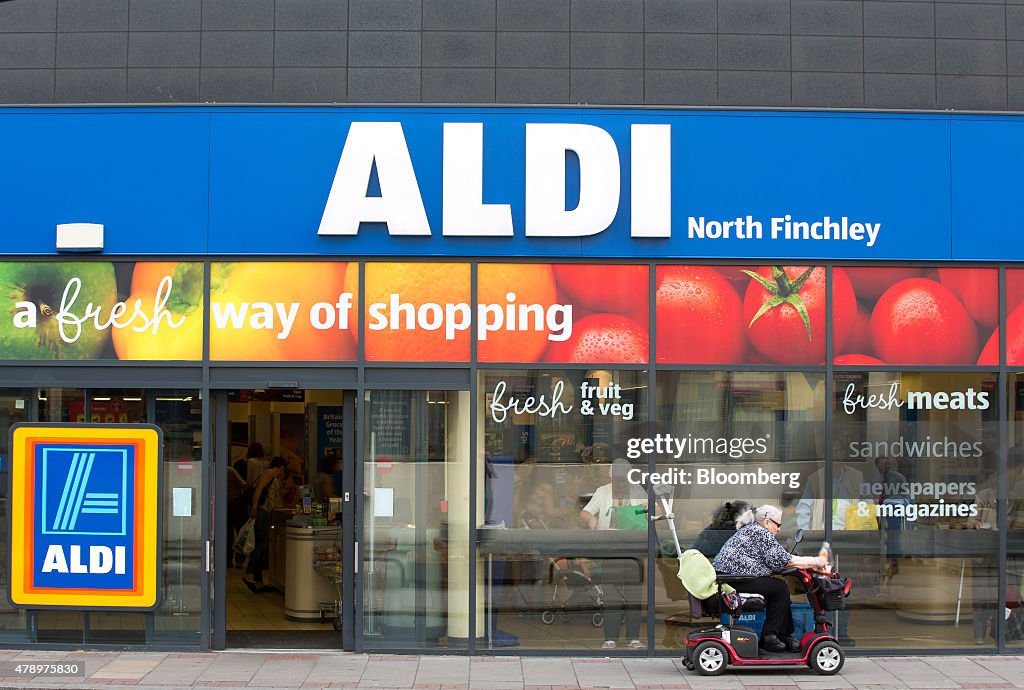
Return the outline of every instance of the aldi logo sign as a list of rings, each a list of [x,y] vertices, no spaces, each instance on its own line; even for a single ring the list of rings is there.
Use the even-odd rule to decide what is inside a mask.
[[[127,609],[152,609],[158,604],[159,546],[159,452],[162,440],[159,428],[149,425],[17,424],[11,430],[11,503],[10,598],[13,605],[28,608]]]

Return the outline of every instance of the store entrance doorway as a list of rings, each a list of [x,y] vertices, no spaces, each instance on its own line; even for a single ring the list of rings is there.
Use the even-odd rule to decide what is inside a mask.
[[[344,527],[345,508],[346,478],[352,475],[354,463],[354,395],[343,390],[272,389],[223,390],[215,395],[215,433],[217,438],[214,542],[216,554],[214,598],[220,596],[221,606],[215,605],[226,648],[344,648],[342,629],[346,620],[345,572]]]

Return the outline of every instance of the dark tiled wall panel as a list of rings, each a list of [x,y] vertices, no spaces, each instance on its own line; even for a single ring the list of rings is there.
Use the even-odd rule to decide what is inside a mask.
[[[457,103],[811,107],[1014,111],[1024,109],[1024,0],[0,0],[0,104],[94,103]]]

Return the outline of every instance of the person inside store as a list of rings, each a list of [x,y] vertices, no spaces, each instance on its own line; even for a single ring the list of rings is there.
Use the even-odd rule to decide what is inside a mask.
[[[249,510],[251,502],[251,494],[248,490],[250,486],[234,466],[227,466],[227,514],[229,539],[228,552],[228,561],[234,567],[241,567],[242,563],[240,554],[235,553],[232,547],[239,531],[249,518]]]
[[[257,593],[268,590],[263,581],[263,572],[268,566],[270,528],[273,511],[277,503],[281,480],[287,464],[283,457],[275,456],[271,461],[270,465],[258,478],[253,488],[253,498],[249,515],[255,522],[255,545],[249,556],[247,572],[252,578],[242,580],[252,592]]]
[[[835,463],[831,494],[826,492],[825,473],[824,468],[813,472],[806,481],[804,491],[796,506],[796,525],[798,529],[824,531],[825,519],[826,497],[831,495],[832,531],[862,531],[878,528],[877,519],[873,516],[864,517],[858,515],[857,505],[861,500],[874,501],[874,497],[862,497],[860,492],[865,483],[864,473],[850,462]],[[866,589],[865,584],[872,578],[868,573],[870,560],[863,557],[858,559],[848,559],[843,567],[844,574],[854,578],[862,589]],[[845,647],[856,647],[856,640],[849,634],[850,607],[838,612],[836,634],[841,645]]]
[[[973,624],[974,643],[980,646],[986,644],[988,635],[995,641],[999,625],[996,616],[998,596],[999,562],[998,555],[982,554],[970,559],[971,569],[972,620]],[[983,468],[979,473],[979,479],[975,496],[976,514],[968,519],[967,526],[972,529],[996,531],[998,527],[997,507],[998,485],[996,473],[988,468]],[[1006,607],[1016,608],[1019,597],[1012,582],[1012,578],[1008,578]]]
[[[753,518],[753,507],[749,502],[742,500],[735,500],[730,502],[726,502],[714,511],[711,522],[699,533],[693,544],[692,548],[697,550],[705,556],[712,559],[718,554],[722,547],[735,532],[738,528],[751,522]]]
[[[766,602],[765,620],[762,628],[761,647],[770,652],[800,651],[800,640],[795,637],[789,585],[783,580],[772,576],[788,568],[823,568],[828,565],[826,557],[817,556],[793,556],[778,543],[777,536],[781,528],[782,510],[774,505],[761,505],[752,515],[748,513],[743,519],[752,518],[750,523],[743,526],[727,541],[713,561],[717,573],[752,576],[756,579],[742,582],[744,592],[763,594]]]
[[[248,447],[244,457],[236,461],[233,467],[247,483],[252,484],[262,473],[267,467],[267,462],[263,446],[258,442],[253,442]]]
[[[337,497],[340,495],[339,489],[336,485],[336,479],[340,463],[340,458],[332,452],[327,452],[320,460],[318,464],[317,487],[317,494],[320,498],[325,499]]]
[[[557,482],[556,473],[543,466],[532,466],[522,481],[523,488],[518,492],[523,497],[519,510],[519,525],[533,529],[571,528],[579,509],[575,501],[566,498],[563,481],[561,492],[556,486]]]
[[[911,502],[907,490],[907,478],[897,470],[897,460],[881,455],[874,461],[878,472],[872,479],[869,485],[881,488],[877,500],[878,505],[907,506]],[[906,526],[906,517],[893,516],[879,517],[879,528],[883,533],[882,543],[885,559],[883,570],[885,579],[890,580],[899,573],[900,559],[902,555],[902,533]]]
[[[601,648],[615,649],[621,628],[624,624],[629,647],[635,649],[644,647],[639,638],[641,619],[640,606],[643,575],[639,561],[632,558],[604,558],[599,561],[600,575],[605,597],[604,624],[605,640]],[[648,521],[646,511],[646,493],[643,488],[628,481],[631,464],[623,458],[617,458],[610,466],[610,482],[598,488],[580,513],[581,523],[591,530],[625,529],[630,530],[646,530]]]
[[[281,478],[280,501],[282,505],[295,505],[301,503],[301,487],[307,483],[306,461],[300,453],[301,447],[301,439],[296,433],[289,429],[282,429],[280,436],[280,447],[279,452],[286,462],[286,468]]]

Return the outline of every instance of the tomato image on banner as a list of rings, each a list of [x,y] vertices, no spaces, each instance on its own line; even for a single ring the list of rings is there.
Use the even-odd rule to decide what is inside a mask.
[[[752,279],[743,300],[743,315],[748,327],[748,335],[753,347],[772,363],[791,364],[819,364],[825,358],[826,272],[825,267],[791,266],[766,266],[754,271],[745,271]],[[850,280],[842,269],[834,269],[832,299],[833,342],[836,350],[840,352],[852,332],[856,319],[856,301]]]
[[[480,264],[478,276],[477,351],[480,362],[631,363],[646,363],[649,359],[648,268],[642,265],[556,264],[494,264]]]
[[[824,362],[826,341],[826,269],[819,266],[759,266],[666,265],[657,267],[655,295],[656,357],[658,362],[673,364],[799,364],[818,365]],[[836,273],[833,314],[837,341],[842,345],[853,334],[857,316],[856,298],[848,277],[840,268]]]
[[[574,323],[572,337],[566,341],[552,343],[547,349],[544,360],[549,362],[588,363],[604,362],[611,363],[646,363],[649,340],[647,330],[634,320],[621,315],[602,313],[588,316]]]
[[[915,267],[848,267],[843,269],[848,273],[857,298],[858,318],[854,333],[843,348],[835,348],[834,364],[838,366],[897,365],[998,365],[998,271],[993,268],[942,268],[937,270]],[[861,318],[863,313],[868,313],[867,339]]]
[[[1009,366],[1024,366],[1024,269],[1008,269],[1006,273],[1006,359]],[[998,365],[1001,330],[997,328],[987,340],[977,361],[978,366]]]
[[[648,299],[648,268],[643,265],[560,264],[553,266],[559,291],[563,300],[571,302],[575,309],[584,309],[594,313],[636,314],[647,311]]]
[[[659,266],[656,271],[656,358],[659,363],[685,363],[704,364],[745,362],[747,346],[746,326],[743,320],[741,299],[729,281],[715,266]]]
[[[876,300],[894,283],[907,278],[924,276],[925,269],[914,267],[888,267],[844,267],[859,300]]]

